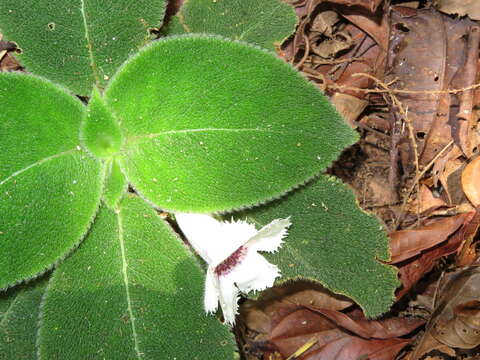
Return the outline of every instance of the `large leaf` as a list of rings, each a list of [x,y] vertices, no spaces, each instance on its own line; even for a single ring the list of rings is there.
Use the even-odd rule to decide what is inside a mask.
[[[55,0],[1,0],[0,5],[0,31],[9,40],[16,41],[22,50],[21,61],[30,71],[61,83],[72,91],[82,95],[89,95],[94,82],[101,88],[113,74],[121,63],[150,39],[149,28],[158,27],[162,20],[166,0],[117,0],[113,1],[95,0],[77,0],[73,1]]]
[[[265,255],[271,262],[278,265],[282,272],[282,282],[291,278],[304,277],[318,281],[334,292],[348,296],[357,302],[369,317],[377,316],[387,311],[394,300],[394,290],[399,284],[393,267],[381,264],[377,260],[389,260],[388,240],[378,221],[360,210],[350,189],[332,177],[322,176],[313,183],[265,206],[253,209],[242,214],[261,227],[276,218],[291,216],[292,225],[285,242],[279,252]]]
[[[39,337],[39,359],[199,359],[220,359],[225,360],[233,358],[232,338],[226,327],[221,325],[215,318],[206,316],[202,311],[203,274],[195,259],[153,210],[137,197],[127,197],[120,204],[117,212],[102,208],[88,237],[78,250],[56,269],[47,291],[42,309]]]
[[[36,358],[36,337],[38,320],[41,300],[47,283],[47,279],[41,279],[34,282],[14,288],[10,289],[6,292],[0,293],[0,359],[31,360]]]
[[[158,41],[130,60],[119,72],[105,92],[106,101],[118,118],[125,139],[121,154],[121,164],[127,178],[140,193],[161,208],[179,211],[211,212],[254,205],[269,200],[306,181],[330,164],[345,147],[355,141],[356,135],[343,121],[325,97],[290,66],[266,52],[244,44],[206,36],[185,36]]]
[[[11,285],[23,279],[35,276],[51,266],[77,245],[86,232],[99,204],[101,191],[102,175],[100,163],[92,158],[79,146],[78,133],[84,109],[80,102],[52,84],[39,78],[17,74],[0,74],[0,137],[1,141],[0,166],[0,289]]]
[[[185,32],[219,34],[237,40],[243,40],[273,50],[281,44],[283,40],[294,32],[297,19],[295,12],[292,6],[280,0],[222,0],[218,1],[206,0],[186,0],[183,5],[178,15],[178,19],[174,18],[174,26],[170,26],[170,34],[183,33],[178,24],[182,24]]]

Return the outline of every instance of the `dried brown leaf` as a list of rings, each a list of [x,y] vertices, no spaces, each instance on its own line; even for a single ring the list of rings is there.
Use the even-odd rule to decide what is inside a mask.
[[[446,202],[439,197],[435,197],[430,189],[425,185],[420,185],[420,189],[418,194],[418,198],[410,205],[408,211],[412,213],[428,214],[438,209],[439,208],[448,206]]]
[[[377,321],[365,319],[359,310],[355,310],[347,314],[332,310],[316,309],[309,307],[309,309],[302,309],[288,315],[272,332],[270,340],[285,357],[289,356],[306,343],[315,340],[314,345],[299,358],[304,360],[329,359],[356,359],[363,356],[373,359],[392,359],[411,340],[405,339],[400,339],[396,336],[408,334],[424,322],[420,320],[393,318]],[[360,333],[365,337],[356,336]],[[381,339],[369,338],[373,336]]]
[[[472,266],[468,268],[460,270],[450,275],[448,280],[438,289],[438,300],[436,300],[435,309],[426,327],[425,335],[424,336],[427,340],[421,339],[415,353],[417,356],[426,353],[427,348],[431,348],[431,345],[426,346],[424,342],[433,343],[427,339],[431,336],[441,343],[454,348],[470,349],[480,345],[480,267],[476,266]]]
[[[304,344],[314,337],[317,341],[312,350],[312,351],[340,338],[348,336],[345,332],[340,329],[332,322],[321,315],[306,309],[301,309],[286,316],[272,331],[270,335],[270,340],[286,358],[293,353]]]
[[[352,305],[352,301],[344,296],[333,293],[319,284],[306,281],[296,281],[281,286],[266,290],[258,300],[249,300],[242,304],[240,311],[243,320],[247,328],[262,334],[269,334],[273,328],[287,315],[305,306],[313,306],[336,310],[342,310]]]
[[[458,158],[448,159],[445,163],[443,171],[438,177],[443,187],[445,194],[450,205],[457,205],[461,203],[466,200],[460,187],[462,169],[465,164],[465,160]]]
[[[333,2],[339,5],[356,6],[362,7],[371,12],[375,12],[379,6],[383,1],[384,0],[335,0],[331,2]]]
[[[480,218],[475,212],[471,212],[459,215],[463,217],[463,226],[458,230],[444,242],[429,250],[423,252],[416,258],[401,265],[399,269],[399,276],[402,286],[397,292],[397,298],[400,298],[408,292],[411,288],[423,275],[431,270],[437,259],[456,252],[460,245],[469,234],[476,230],[476,226],[472,228],[471,223],[478,217]]]
[[[401,262],[419,254],[423,251],[443,242],[463,224],[465,219],[465,214],[439,219],[428,225],[418,228],[410,230],[400,230],[389,234],[390,241],[391,257],[390,263],[393,264]]]
[[[436,0],[435,2],[438,9],[443,12],[449,14],[455,14],[461,16],[467,15],[473,20],[480,20],[480,2],[477,0]]]
[[[337,92],[332,96],[330,100],[337,110],[343,117],[346,122],[353,127],[356,127],[354,123],[365,109],[369,103],[368,101],[352,96],[348,94]]]
[[[347,360],[358,359],[381,360],[390,360],[394,359],[401,349],[405,347],[410,341],[405,339],[371,340],[367,340],[360,338],[342,338],[332,342],[320,349],[310,353],[301,359],[306,360]]]
[[[477,157],[468,164],[464,169],[462,173],[461,180],[462,188],[465,195],[472,204],[476,207],[480,206],[480,157]]]
[[[408,334],[424,323],[424,321],[420,319],[406,318],[397,318],[393,317],[378,321],[376,320],[368,320],[359,312],[348,315],[338,311],[309,307],[309,309],[321,314],[335,323],[342,328],[352,332],[357,335],[366,339],[376,338],[377,339],[388,339],[403,336]]]

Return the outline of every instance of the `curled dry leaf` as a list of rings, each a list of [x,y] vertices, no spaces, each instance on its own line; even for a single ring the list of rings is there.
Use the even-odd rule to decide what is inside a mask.
[[[480,157],[477,157],[468,164],[464,169],[462,173],[461,180],[462,188],[464,193],[470,202],[476,207],[480,206]]]
[[[408,211],[412,213],[417,213],[426,215],[434,211],[439,208],[448,206],[444,200],[439,197],[435,197],[430,189],[425,185],[421,185],[418,195],[418,199],[417,199],[409,206]]]
[[[425,226],[410,230],[402,230],[394,232],[389,235],[390,239],[391,258],[390,263],[393,264],[406,260],[419,254],[423,251],[443,242],[452,234],[462,226],[465,220],[465,214],[439,219]]]
[[[359,310],[352,311],[348,315],[342,312],[334,310],[314,308],[313,306],[308,308],[324,316],[335,323],[337,326],[350,331],[363,338],[368,339],[374,338],[379,339],[388,339],[406,335],[424,323],[423,320],[411,318],[398,318],[394,317],[385,319],[380,321],[370,320],[366,319]]]
[[[347,123],[353,127],[355,127],[354,123],[359,116],[365,109],[369,103],[367,101],[351,95],[338,92],[331,97],[332,103],[338,111],[343,117]]]
[[[449,278],[443,285],[439,286],[438,295],[438,300],[436,300],[435,309],[427,325],[424,336],[417,345],[412,358],[416,359],[432,349],[434,342],[428,337],[432,337],[442,344],[455,348],[470,349],[480,345],[480,266],[472,266],[465,269],[460,270],[449,276]]]
[[[461,227],[444,241],[433,248],[422,252],[415,258],[400,265],[399,270],[399,278],[403,286],[397,291],[396,295],[398,299],[405,295],[421,277],[432,269],[437,259],[455,252],[467,237],[476,232],[477,226],[473,225],[480,219],[480,216],[474,212],[470,212],[459,215],[463,220]]]
[[[328,37],[332,37],[333,33],[333,27],[340,19],[338,13],[332,10],[328,10],[322,12],[315,17],[312,22],[309,30],[313,33],[317,33],[321,35],[324,35]]]
[[[443,187],[447,200],[451,206],[457,205],[463,202],[468,202],[463,193],[461,189],[461,175],[463,168],[465,165],[465,160],[458,158],[453,158],[446,161],[445,165],[443,170],[438,177]]]
[[[319,284],[302,280],[291,282],[264,291],[258,300],[247,300],[240,308],[240,314],[247,328],[261,334],[269,334],[273,328],[284,317],[290,313],[306,306],[312,306],[335,310],[342,310],[352,305],[352,301],[344,296],[333,293]]]
[[[367,73],[378,76],[383,72],[385,61],[385,51],[380,51],[380,48],[385,48],[388,43],[388,24],[386,20],[386,12],[379,17],[375,11],[383,1],[379,0],[335,0],[326,2],[315,0],[303,1],[296,9],[300,21],[293,41],[286,45],[281,53],[287,61],[292,63],[323,89],[331,87],[328,91],[329,95],[339,92],[348,94],[361,99],[365,98],[367,94],[347,88],[366,88],[374,84],[371,78],[351,75],[357,73]],[[360,115],[359,111],[356,116]]]
[[[423,320],[396,318],[390,318],[386,320],[377,321],[365,319],[358,309],[345,314],[337,311],[310,307],[306,309],[301,309],[286,316],[272,331],[270,340],[284,357],[288,357],[306,343],[315,340],[315,344],[303,354],[301,360],[327,360],[331,359],[342,360],[357,359],[363,357],[371,359],[393,359],[396,355],[411,340],[397,338],[409,333],[423,324]]]
[[[447,345],[440,342],[430,334],[423,334],[421,339],[421,343],[417,344],[414,350],[407,355],[404,360],[417,360],[421,359],[430,360],[443,360],[445,354],[455,359],[456,351]],[[424,356],[428,354],[434,355],[432,356],[434,357]],[[445,359],[449,359],[448,357]]]

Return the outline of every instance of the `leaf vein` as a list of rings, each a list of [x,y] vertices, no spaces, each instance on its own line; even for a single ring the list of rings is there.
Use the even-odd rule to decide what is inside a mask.
[[[60,153],[41,159],[19,170],[14,172],[10,175],[5,178],[4,180],[0,181],[0,186],[4,184],[8,181],[24,172],[32,168],[43,164],[47,162],[62,156],[66,155],[75,151],[77,149],[70,149]]]
[[[267,132],[288,135],[292,133],[301,133],[305,136],[317,137],[312,134],[306,133],[302,131],[295,130],[283,131],[270,129],[252,128],[243,128],[239,129],[231,128],[201,128],[197,129],[193,129],[175,130],[165,131],[157,133],[154,133],[137,136],[132,137],[133,140],[137,140],[145,138],[149,138],[152,139],[160,136],[167,135],[172,135],[193,133],[210,132],[222,131],[225,132]]]
[[[10,304],[8,308],[3,314],[2,318],[0,322],[0,328],[3,328],[8,317],[12,310],[18,299],[20,294],[17,294]]]
[[[87,17],[85,11],[85,4],[84,0],[80,0],[81,5],[81,9],[80,7],[84,27],[85,33],[85,38],[87,43],[87,47],[90,61],[90,66],[92,70],[96,85],[98,86],[100,82],[95,61],[94,59],[92,43],[88,27]]]
[[[238,38],[238,40],[243,40],[246,35],[247,34],[253,30],[257,28],[261,25],[265,25],[261,23],[263,22],[261,21],[256,21],[249,27],[242,32]],[[279,5],[274,8],[270,14],[267,14],[270,16],[265,16],[264,15],[263,20],[275,18],[273,16],[278,9],[284,4],[280,2]]]
[[[122,216],[120,211],[117,216],[118,226],[118,231],[121,254],[122,260],[122,274],[124,282],[126,295],[127,305],[127,310],[129,314],[132,333],[134,340],[135,353],[136,353],[138,359],[142,358],[139,346],[138,336],[136,330],[136,325],[135,323],[136,319],[133,313],[132,304],[130,293],[128,275],[127,271],[128,265],[126,258],[125,246],[124,242],[123,229],[123,221]]]

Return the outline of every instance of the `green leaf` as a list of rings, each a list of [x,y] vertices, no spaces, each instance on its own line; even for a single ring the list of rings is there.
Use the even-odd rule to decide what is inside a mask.
[[[108,161],[106,165],[105,183],[105,187],[103,197],[106,206],[113,210],[115,210],[120,200],[127,190],[128,184],[126,179],[118,163],[117,159],[113,158]]]
[[[0,154],[0,226],[0,289],[12,285],[20,280],[33,277],[44,271],[58,261],[80,242],[97,210],[100,199],[103,175],[100,162],[90,157],[79,145],[78,134],[84,108],[80,102],[47,81],[31,76],[3,73],[0,77],[0,102],[2,106],[0,113],[0,137],[2,141],[2,150]]]
[[[292,6],[280,0],[185,0],[178,16],[186,32],[219,34],[235,40],[241,40],[255,44],[268,49],[274,50],[289,36],[294,32],[297,21],[297,17]],[[179,25],[171,27],[172,33],[178,33]]]
[[[335,178],[323,175],[311,184],[267,205],[239,214],[260,226],[265,225],[274,219],[291,216],[292,225],[281,249],[276,254],[264,254],[270,261],[280,267],[282,274],[281,281],[299,277],[304,277],[318,281],[334,292],[348,296],[358,303],[368,317],[374,317],[388,311],[394,299],[394,290],[399,284],[393,267],[379,263],[377,260],[389,260],[388,240],[377,219],[361,211],[351,190]]]
[[[233,359],[232,335],[215,318],[206,316],[202,311],[203,273],[192,255],[151,208],[141,200],[130,196],[123,199],[117,213],[102,207],[88,237],[77,251],[57,268],[54,274],[43,303],[38,344],[41,359],[197,359]]]
[[[290,66],[265,51],[244,44],[206,36],[184,36],[158,41],[125,64],[105,92],[106,101],[119,120],[125,140],[121,153],[121,166],[130,183],[144,196],[161,208],[187,212],[212,212],[254,205],[267,201],[308,180],[331,163],[344,148],[356,140],[356,133],[348,127],[325,97]]]
[[[36,359],[36,337],[38,320],[41,300],[47,284],[47,279],[42,279],[10,289],[6,292],[0,293],[0,359],[29,360]]]
[[[87,0],[66,1],[62,0],[1,0],[0,5],[0,31],[7,39],[17,42],[22,50],[20,59],[29,71],[44,76],[65,86],[75,93],[89,96],[93,83],[102,88],[121,63],[150,40],[149,29],[159,26],[163,17],[166,0],[117,0],[113,1]]]
[[[112,114],[107,108],[100,95],[98,89],[95,88],[88,106],[87,115],[83,124],[81,137],[85,146],[91,153],[100,158],[109,158],[116,154],[120,149],[122,142],[122,135],[117,121]]]

